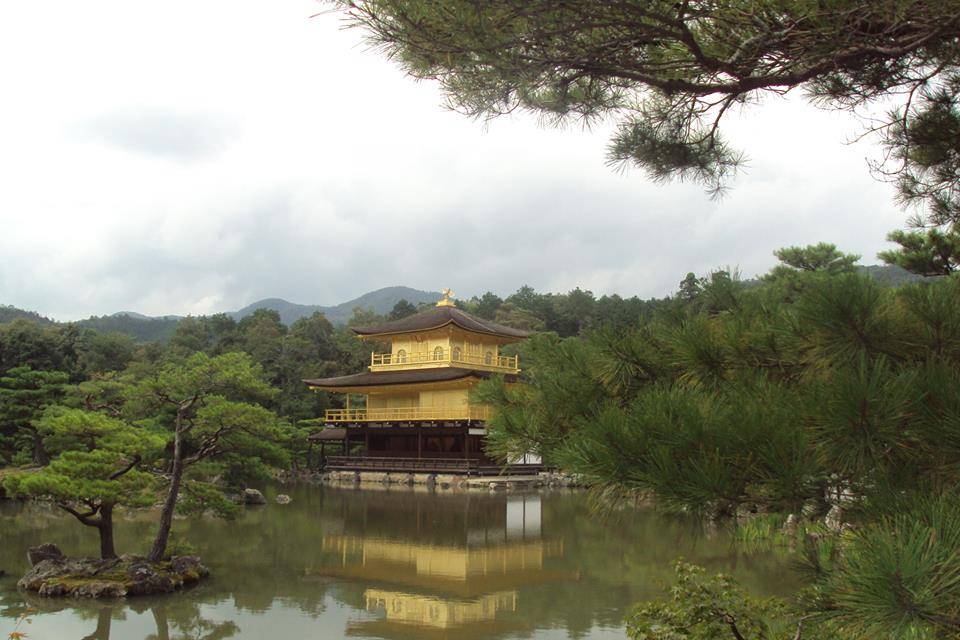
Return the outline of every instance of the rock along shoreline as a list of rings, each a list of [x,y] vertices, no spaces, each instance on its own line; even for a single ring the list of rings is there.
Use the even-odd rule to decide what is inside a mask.
[[[54,544],[45,544],[30,549],[28,556],[32,566],[18,582],[18,587],[44,597],[121,598],[133,596],[167,594],[196,583],[209,576],[209,571],[196,556],[175,556],[166,561],[152,562],[141,556],[125,555],[115,559],[81,558],[66,557]]]

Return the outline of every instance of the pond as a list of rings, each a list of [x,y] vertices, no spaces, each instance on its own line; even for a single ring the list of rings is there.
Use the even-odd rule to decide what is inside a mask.
[[[455,493],[407,489],[377,490],[301,485],[284,487],[294,502],[279,506],[271,499],[267,506],[250,508],[234,522],[203,518],[177,521],[174,531],[180,545],[192,545],[212,571],[212,579],[177,595],[115,602],[56,601],[27,596],[17,591],[15,581],[26,569],[26,548],[47,541],[57,543],[68,554],[95,554],[95,533],[49,505],[0,502],[0,568],[8,572],[0,581],[0,637],[5,640],[20,613],[28,606],[36,610],[25,629],[30,640],[144,640],[237,638],[290,640],[304,638],[533,638],[625,638],[622,620],[635,603],[662,595],[678,557],[735,575],[754,594],[788,594],[796,588],[781,556],[767,552],[746,554],[735,549],[725,533],[706,533],[691,524],[665,519],[646,509],[629,509],[611,517],[599,517],[583,492],[502,493]],[[151,539],[155,514],[140,511],[119,519],[117,539],[119,552],[144,552]]]

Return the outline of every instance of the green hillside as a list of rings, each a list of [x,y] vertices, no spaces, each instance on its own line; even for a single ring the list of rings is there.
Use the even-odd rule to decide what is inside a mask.
[[[8,305],[0,305],[0,324],[10,322],[17,319],[23,319],[37,322],[43,324],[54,324],[54,321],[41,315],[37,312],[24,310]]]
[[[152,317],[122,312],[107,316],[94,316],[74,323],[80,326],[97,330],[104,333],[113,332],[123,333],[132,337],[138,342],[164,342],[172,336],[180,319],[176,316]]]
[[[251,304],[238,311],[228,314],[239,320],[259,309],[270,309],[278,312],[283,323],[289,325],[303,317],[308,317],[317,311],[323,313],[331,323],[336,325],[345,324],[352,315],[355,308],[369,309],[380,315],[389,313],[397,302],[404,299],[416,306],[421,303],[431,303],[437,301],[442,295],[438,292],[428,292],[403,286],[392,286],[369,292],[357,298],[334,306],[306,305],[289,302],[278,298],[268,298]]]

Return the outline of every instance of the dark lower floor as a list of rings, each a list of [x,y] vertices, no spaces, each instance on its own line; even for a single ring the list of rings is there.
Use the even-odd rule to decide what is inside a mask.
[[[478,459],[410,458],[394,458],[378,456],[328,456],[325,470],[336,471],[352,471],[363,472],[448,474],[485,476],[500,475],[508,475],[512,476],[537,474],[543,467],[539,464],[483,464]]]
[[[484,449],[484,429],[476,426],[428,426],[400,425],[378,426],[361,424],[333,430],[326,430],[312,437],[312,441],[320,443],[324,469],[337,470],[486,474],[536,472],[540,470],[539,461],[521,460],[507,466],[488,456]]]

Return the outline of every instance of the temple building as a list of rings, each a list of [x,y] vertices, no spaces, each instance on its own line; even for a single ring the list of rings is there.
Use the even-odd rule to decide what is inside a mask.
[[[328,468],[349,470],[466,473],[497,473],[504,467],[484,454],[483,439],[491,408],[471,401],[469,392],[478,382],[493,375],[503,375],[508,383],[515,382],[520,371],[518,356],[503,354],[501,348],[531,335],[526,331],[500,325],[468,314],[455,306],[448,289],[433,309],[377,326],[352,329],[360,339],[383,345],[383,352],[372,352],[368,370],[354,375],[303,381],[312,389],[345,394],[345,408],[327,410],[324,420],[325,428],[315,439],[342,444],[342,455],[328,458]],[[515,464],[510,471],[536,470],[536,464]]]

